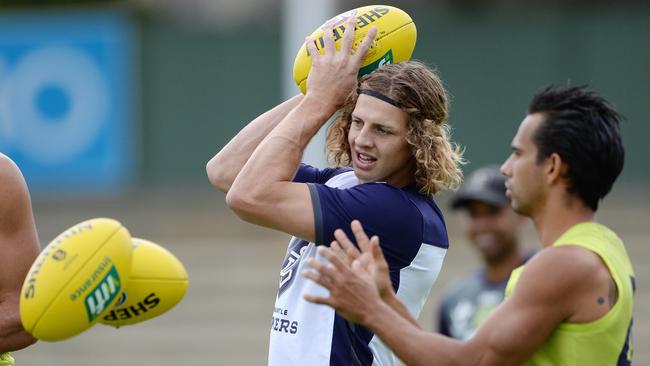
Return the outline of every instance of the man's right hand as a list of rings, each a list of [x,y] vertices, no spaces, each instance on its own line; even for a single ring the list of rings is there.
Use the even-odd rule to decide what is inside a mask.
[[[351,260],[358,261],[362,268],[366,269],[371,276],[376,287],[379,292],[381,297],[385,300],[391,297],[394,293],[389,274],[388,264],[379,245],[379,238],[376,236],[369,238],[358,220],[353,220],[351,224],[351,229],[354,235],[359,248],[358,250],[342,229],[336,230],[334,234],[336,241],[332,243],[331,250],[336,253],[342,252],[341,258],[350,258],[350,267],[352,264]]]
[[[385,302],[395,296],[389,275],[388,266],[379,244],[379,239],[376,235],[369,239],[359,221],[355,220],[350,224],[354,235],[361,252],[347,236],[344,231],[339,229],[334,232],[336,240],[332,242],[329,248],[319,247],[318,252],[331,263],[326,266],[312,258],[308,263],[321,274],[306,271],[305,276],[328,288],[331,292],[328,300],[307,295],[305,298],[309,301],[326,304],[335,307],[338,311],[353,314],[349,308],[354,310],[355,306],[348,306],[347,298],[353,298],[363,293],[363,298],[371,298],[373,294],[378,294]],[[349,319],[358,320],[352,315]]]
[[[368,32],[365,38],[355,52],[352,48],[354,41],[354,30],[357,21],[356,17],[351,17],[346,20],[346,29],[343,35],[340,50],[336,50],[332,26],[328,25],[324,30],[324,52],[323,56],[318,51],[314,40],[311,36],[306,38],[306,48],[312,60],[312,67],[307,79],[306,90],[306,96],[323,103],[335,110],[340,108],[344,103],[348,95],[357,85],[357,77],[359,69],[377,33],[377,27],[372,27]]]
[[[337,312],[347,319],[362,324],[366,324],[367,316],[377,309],[385,305],[392,309],[403,318],[419,329],[418,322],[399,299],[393,289],[389,274],[388,264],[379,245],[379,239],[376,235],[369,239],[360,222],[355,219],[350,225],[361,252],[355,246],[343,231],[339,229],[334,232],[336,240],[331,243],[330,247],[319,247],[317,252],[330,261],[329,266],[312,258],[307,262],[316,272],[305,271],[303,275],[321,285],[330,291],[329,297],[321,297],[307,294],[303,297],[308,301],[319,304],[324,304],[335,308]]]

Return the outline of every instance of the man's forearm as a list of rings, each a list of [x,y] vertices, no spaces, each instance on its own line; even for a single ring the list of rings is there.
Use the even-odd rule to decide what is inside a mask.
[[[4,301],[6,302],[0,302],[0,354],[21,349],[33,344],[36,340],[24,330],[17,311],[18,304],[11,303]],[[8,309],[8,307],[16,308],[14,309]]]
[[[385,302],[381,301],[371,306],[367,311],[368,316],[363,319],[362,324],[370,329],[406,364],[411,366],[446,365],[466,365],[472,362],[465,353],[462,342],[433,333],[426,332],[401,315]]]
[[[304,98],[260,144],[249,159],[236,179],[237,184],[246,194],[253,195],[259,190],[263,191],[273,184],[279,182],[288,182],[292,180],[305,148],[309,142],[335,110],[331,107],[322,104],[316,100]]]
[[[399,299],[393,291],[390,294],[382,298],[385,303],[396,312],[410,323],[419,329],[420,329],[420,326],[416,319],[413,317],[405,306]]]
[[[303,94],[299,94],[259,116],[242,129],[226,146],[207,163],[206,169],[210,182],[221,191],[228,192],[232,184],[239,173],[256,148],[261,142],[298,104],[303,98]]]
[[[307,95],[300,103],[259,145],[236,178],[226,196],[226,203],[241,219],[259,225],[279,230],[310,241],[315,241],[315,229],[313,211],[309,190],[305,184],[297,184],[292,181],[306,145],[334,111],[326,108],[318,101],[309,100]]]

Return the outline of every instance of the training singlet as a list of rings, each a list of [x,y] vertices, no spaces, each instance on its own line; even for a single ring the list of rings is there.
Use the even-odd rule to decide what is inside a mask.
[[[628,255],[621,239],[610,229],[598,223],[588,222],[575,225],[556,240],[553,246],[574,245],[583,247],[597,254],[606,265],[618,289],[618,298],[615,304],[603,317],[588,323],[561,323],[525,365],[532,366],[579,366],[584,365],[595,366],[630,365],[632,357],[631,333],[632,329],[633,297],[635,286],[634,272]],[[514,270],[506,289],[506,297],[510,297],[523,270],[523,266]]]
[[[413,316],[417,317],[440,270],[448,245],[447,233],[441,212],[432,199],[419,195],[415,186],[398,188],[382,183],[358,184],[358,180],[351,169],[327,169],[321,170],[302,164],[293,181],[309,184],[315,222],[316,242],[312,243],[292,236],[280,273],[280,279],[271,326],[268,364],[272,366],[389,365],[399,365],[399,360],[374,334],[364,327],[348,322],[328,306],[312,304],[304,300],[304,294],[327,296],[327,290],[314,282],[303,277],[301,273],[310,267],[306,265],[306,259],[312,257],[326,261],[316,253],[316,245],[329,245],[334,238],[333,231],[340,227],[353,239],[349,224],[354,219],[360,220],[368,235],[379,235],[382,249],[388,262],[392,284],[398,296]]]
[[[0,353],[0,366],[14,366],[14,360],[12,356],[8,353]]]

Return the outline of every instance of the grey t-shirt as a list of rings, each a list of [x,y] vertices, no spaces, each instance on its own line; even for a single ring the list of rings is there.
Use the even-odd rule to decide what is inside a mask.
[[[503,300],[507,279],[494,283],[488,282],[484,275],[483,271],[479,271],[457,282],[445,291],[439,310],[438,331],[442,334],[456,339],[465,340],[471,338],[480,325]]]

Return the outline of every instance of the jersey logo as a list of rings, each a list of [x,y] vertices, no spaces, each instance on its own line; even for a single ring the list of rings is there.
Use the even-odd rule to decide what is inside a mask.
[[[280,280],[279,284],[278,297],[291,286],[297,275],[298,266],[310,242],[296,238],[293,238],[285,256],[280,273]]]

